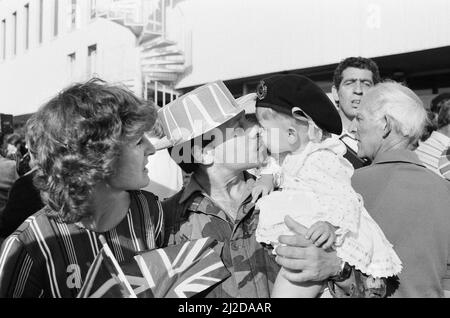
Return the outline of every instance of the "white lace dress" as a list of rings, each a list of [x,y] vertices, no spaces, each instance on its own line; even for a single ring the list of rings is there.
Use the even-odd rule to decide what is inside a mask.
[[[345,146],[338,140],[334,138],[329,138],[320,143],[310,142],[302,152],[289,155],[284,159],[281,169],[280,191],[275,191],[259,200],[256,207],[260,209],[260,216],[256,236],[257,241],[277,246],[279,235],[291,233],[284,223],[284,219],[287,214],[307,228],[317,221],[326,221],[339,228],[336,233],[337,237],[334,247],[339,257],[363,272],[376,278],[393,276],[399,273],[402,267],[400,260],[380,228],[370,216],[364,207],[362,197],[351,187],[351,177],[354,170],[351,164],[343,156],[346,150]]]

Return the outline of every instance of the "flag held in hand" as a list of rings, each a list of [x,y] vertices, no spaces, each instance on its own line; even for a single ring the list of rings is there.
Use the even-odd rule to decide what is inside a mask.
[[[186,298],[191,297],[226,279],[230,274],[222,262],[219,255],[212,248],[217,242],[210,238],[203,238],[181,244],[139,253],[132,261],[119,266],[107,244],[105,243],[90,268],[83,286],[78,297],[121,297],[131,298],[135,297],[144,298]]]

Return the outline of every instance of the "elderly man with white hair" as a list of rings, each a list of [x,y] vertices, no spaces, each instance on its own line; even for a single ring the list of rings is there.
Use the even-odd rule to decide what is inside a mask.
[[[448,267],[450,252],[450,219],[448,214],[450,205],[450,184],[424,167],[413,150],[415,144],[420,137],[426,122],[426,112],[421,101],[410,89],[394,82],[388,82],[375,85],[362,99],[355,121],[358,144],[358,157],[368,158],[373,161],[371,165],[355,171],[352,181],[353,188],[362,195],[365,207],[384,232],[405,266],[399,276],[388,280],[387,296],[396,297],[438,297],[447,296],[450,289],[450,267]]]

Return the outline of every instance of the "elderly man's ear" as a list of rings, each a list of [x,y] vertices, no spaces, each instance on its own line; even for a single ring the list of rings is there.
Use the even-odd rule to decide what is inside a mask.
[[[391,120],[388,116],[384,116],[383,125],[384,125],[383,130],[383,137],[384,139],[388,137],[390,134],[392,129],[391,124]]]
[[[192,155],[195,160],[195,162],[200,163],[205,165],[209,165],[213,163],[214,161],[214,149],[208,145],[207,146],[203,148],[198,145],[193,145],[192,150],[193,154]]]

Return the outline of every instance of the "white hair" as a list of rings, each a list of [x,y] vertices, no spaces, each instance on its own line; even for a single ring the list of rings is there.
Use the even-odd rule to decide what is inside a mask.
[[[423,133],[427,120],[427,114],[422,102],[418,96],[410,89],[394,81],[390,81],[377,84],[367,92],[363,98],[367,103],[369,112],[373,114],[378,119],[384,116],[389,117],[391,124],[391,128],[395,130],[398,134],[408,139],[410,144],[416,143]]]

